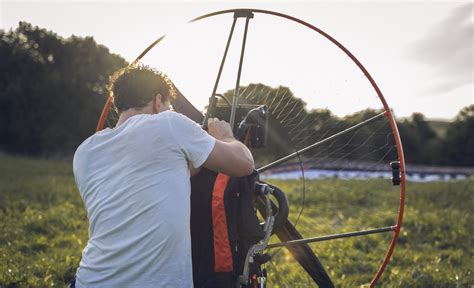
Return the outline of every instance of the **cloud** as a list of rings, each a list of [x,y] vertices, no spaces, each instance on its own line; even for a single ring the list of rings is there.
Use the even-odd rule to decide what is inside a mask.
[[[416,43],[410,48],[409,53],[410,57],[433,68],[434,75],[437,79],[435,84],[430,85],[433,90],[441,93],[450,91],[465,85],[473,84],[473,72],[474,30],[473,15],[474,3],[471,2],[457,7],[451,12],[449,16],[435,26],[432,30],[431,34]]]

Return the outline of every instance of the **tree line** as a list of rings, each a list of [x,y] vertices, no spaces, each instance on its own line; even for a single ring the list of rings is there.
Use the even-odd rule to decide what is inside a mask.
[[[80,143],[94,132],[98,117],[108,95],[106,88],[109,77],[112,73],[128,64],[121,56],[111,53],[108,48],[95,42],[92,37],[81,37],[73,36],[64,38],[48,30],[21,21],[16,29],[8,31],[0,30],[0,151],[6,153],[36,156],[71,155]],[[420,113],[415,113],[410,117],[399,121],[398,125],[408,163],[462,166],[474,166],[474,104],[462,109],[453,121],[441,127],[436,123],[429,121]],[[288,87],[271,88],[261,84],[252,84],[246,87],[242,87],[243,91],[254,91],[260,87],[265,90],[266,99],[249,94],[242,98],[249,103],[273,105],[268,95],[279,96],[282,91],[286,89],[284,99],[278,99],[292,106],[280,106],[270,107],[273,115],[280,117],[271,121],[292,121],[302,126],[289,124],[286,132],[280,127],[273,133],[272,146],[265,151],[274,155],[285,154],[289,144],[285,142],[280,134],[289,132],[291,138],[301,147],[319,140],[336,131],[340,131],[375,115],[381,111],[367,109],[344,117],[337,117],[328,110],[322,109],[307,110],[303,101],[295,97]],[[375,158],[380,157],[384,150],[376,151],[372,147],[383,147],[387,141],[386,126],[374,133],[370,125],[360,130],[357,137],[349,136],[330,143],[332,151],[341,157],[369,153]],[[358,143],[362,143],[355,153],[347,153],[354,150],[347,150]],[[231,98],[232,90],[224,94]]]
[[[21,21],[17,29],[8,31],[0,31],[0,149],[6,152],[29,155],[62,154],[71,153],[84,139],[92,134],[96,121],[107,96],[106,86],[110,75],[116,70],[128,64],[120,55],[111,54],[105,46],[97,44],[93,38],[72,36],[66,39],[52,32]]]
[[[383,112],[383,110],[367,109],[341,117],[336,116],[329,109],[307,109],[304,101],[295,97],[288,87],[281,87],[274,88],[259,84],[251,84],[241,89],[239,102],[248,104],[267,105],[274,116],[270,120],[270,125],[275,135],[269,135],[270,146],[265,156],[281,157],[312,144],[325,139],[332,135],[358,124]],[[474,166],[474,104],[462,108],[453,122],[428,121],[422,113],[413,113],[410,117],[399,120],[397,124],[403,146],[406,161],[410,164],[443,165],[458,166]],[[339,160],[343,159],[375,162],[393,160],[397,158],[394,144],[393,133],[387,120],[377,120],[355,131],[336,138],[320,146],[308,155],[323,160]],[[235,90],[229,90],[224,94],[228,99],[232,99]],[[282,126],[286,127],[283,132],[277,130]],[[262,162],[269,162],[265,158]],[[221,99],[220,104],[225,104]]]

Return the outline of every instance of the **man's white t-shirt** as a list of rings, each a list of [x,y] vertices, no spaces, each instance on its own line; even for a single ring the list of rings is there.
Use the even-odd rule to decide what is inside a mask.
[[[215,140],[188,118],[178,113],[166,111],[153,115],[140,114],[132,117],[115,129],[106,129],[93,135],[81,144],[75,153],[73,166],[75,178],[89,218],[89,240],[83,252],[82,257],[76,276],[76,287],[193,287],[192,274],[190,228],[190,175],[188,167],[188,160],[195,167],[201,166],[207,159],[215,144]]]

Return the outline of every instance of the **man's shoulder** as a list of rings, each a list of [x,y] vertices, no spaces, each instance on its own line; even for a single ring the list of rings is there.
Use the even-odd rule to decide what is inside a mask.
[[[186,116],[180,113],[173,111],[164,111],[157,114],[142,114],[134,116],[132,117],[135,118],[136,122],[150,122],[154,123],[169,122],[167,121],[174,122],[181,122],[185,121],[185,122],[189,121],[194,122],[191,120]]]
[[[170,122],[171,125],[176,126],[174,125],[183,126],[192,126],[192,127],[196,126],[200,127],[200,125],[192,120],[188,117],[185,115],[178,112],[170,111],[168,113],[168,118]]]
[[[142,114],[136,115],[132,117],[126,122],[123,124],[132,124],[131,126],[138,126],[133,124],[141,124],[149,123],[153,124],[160,123],[169,123],[174,125],[185,124],[183,125],[190,124],[198,124],[186,116],[178,112],[169,110],[165,111],[155,114]]]
[[[193,122],[192,120],[185,115],[175,111],[166,111],[161,113],[166,113],[170,119],[178,119],[186,121],[190,121]]]
[[[96,134],[97,133],[95,133],[84,140],[78,147],[75,152],[75,154],[78,154],[86,148],[93,140]]]

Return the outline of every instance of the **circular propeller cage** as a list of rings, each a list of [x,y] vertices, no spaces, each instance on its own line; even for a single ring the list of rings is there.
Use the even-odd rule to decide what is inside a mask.
[[[230,34],[218,36],[223,39],[200,40],[196,43],[178,43],[168,56],[178,53],[186,66],[177,59],[173,61],[178,68],[215,65],[212,71],[218,70],[217,80],[206,87],[213,87],[210,99],[216,99],[216,106],[236,107],[235,111],[230,111],[234,118],[229,120],[235,126],[239,123],[238,107],[249,105],[265,105],[270,112],[266,148],[252,149],[261,180],[281,188],[287,195],[290,205],[289,218],[325,265],[326,270],[337,286],[348,284],[367,284],[372,287],[377,283],[386,269],[396,246],[402,224],[405,202],[405,165],[402,145],[395,118],[376,82],[358,59],[338,41],[320,29],[300,19],[281,13],[258,9],[234,9],[210,13],[191,20],[185,29],[203,22],[211,22],[216,18],[230,22]],[[282,86],[273,87],[251,81],[260,81],[255,74],[264,75],[265,69],[280,69],[285,71],[282,76],[300,73],[289,67],[272,67],[274,61],[278,62],[286,57],[305,62],[320,72],[309,75],[300,75],[306,84],[297,84],[316,87],[327,80],[334,91],[315,88],[314,92],[303,99],[288,87]],[[294,287],[299,283],[303,286],[311,281],[303,271],[295,277],[286,275],[293,269],[301,269],[284,249],[279,248],[289,243],[282,243],[274,236],[268,248],[274,259],[267,266],[270,281]],[[237,71],[237,82],[233,73],[233,88],[219,94],[218,89],[224,68],[226,57],[232,57],[229,49],[233,37],[238,53],[234,60]],[[288,25],[304,31],[309,39],[295,39],[292,47],[296,50],[265,62],[266,51],[286,52],[279,49],[279,41],[290,41],[291,31],[286,31]],[[106,126],[114,126],[117,119],[112,94],[105,105],[97,127],[98,132]],[[142,63],[145,56],[156,47],[165,44],[168,37],[162,36],[149,45],[129,67]],[[211,51],[212,63],[205,65],[199,55],[183,56],[192,53],[194,45],[206,47]],[[258,29],[260,19],[274,23],[275,31],[262,31],[258,37],[252,37],[252,28]],[[352,278],[345,283],[348,265],[353,265],[355,271],[361,271],[372,278]],[[332,109],[337,110],[339,105],[353,106],[353,111],[344,111],[333,114]],[[256,70],[254,75],[249,76],[248,85],[242,85],[240,76]],[[335,66],[323,67],[318,63],[327,63],[325,57],[333,60]],[[347,72],[332,72],[332,67],[337,71],[341,62]],[[373,220],[370,225],[379,224],[373,228],[363,220],[369,217]],[[252,49],[259,49],[261,53],[252,58]],[[210,78],[206,73],[199,73],[195,69],[195,75]],[[199,28],[203,37],[207,25]],[[363,87],[363,92],[356,95],[359,91],[352,87]],[[243,26],[242,31],[236,32],[240,21]],[[269,34],[286,36],[265,38]],[[327,56],[324,51],[332,51],[332,57]],[[194,91],[184,91],[187,98]],[[240,32],[242,43],[235,39]],[[167,58],[157,51],[157,57]],[[350,81],[357,82],[354,86],[348,85]],[[320,45],[326,45],[325,49],[319,50]],[[307,103],[314,105],[308,110]],[[180,77],[170,75],[173,80]],[[356,178],[349,182],[345,178]],[[355,253],[344,253],[350,249]],[[181,107],[174,107],[179,113]],[[248,68],[250,61],[254,66]],[[364,97],[369,100],[359,100]]]

